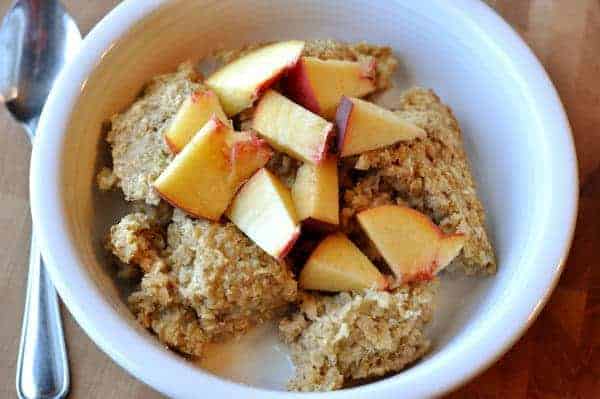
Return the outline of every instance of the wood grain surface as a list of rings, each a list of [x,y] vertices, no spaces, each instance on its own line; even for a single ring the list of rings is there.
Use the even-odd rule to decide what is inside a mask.
[[[600,398],[600,267],[594,251],[600,248],[600,0],[487,0],[526,40],[548,70],[566,107],[575,135],[581,184],[579,217],[573,246],[563,275],[557,288],[539,318],[520,341],[494,365],[474,380],[448,397],[457,398]],[[16,358],[23,306],[30,228],[27,178],[28,174],[30,147],[22,128],[11,120],[2,106],[0,112],[0,289],[2,296],[0,303],[0,398],[15,397],[14,379]],[[97,348],[63,309],[71,368],[72,385],[70,398],[157,398],[161,396],[126,373]],[[74,16],[84,34],[116,4],[118,0],[70,0],[63,2]],[[5,14],[11,0],[0,0],[0,15]]]

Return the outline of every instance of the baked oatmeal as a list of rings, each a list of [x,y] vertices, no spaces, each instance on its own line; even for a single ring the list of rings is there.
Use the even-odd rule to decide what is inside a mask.
[[[160,254],[164,250],[165,244],[164,238],[160,231],[157,221],[145,213],[137,212],[124,216],[119,223],[111,227],[109,237],[109,248],[112,252],[123,264],[139,266],[144,272],[149,272],[154,269],[163,270],[166,264]]]
[[[342,293],[332,296],[305,294],[300,298],[299,311],[281,321],[279,326],[282,339],[291,346],[293,360],[296,367],[296,375],[289,383],[289,389],[300,391],[324,391],[338,389],[358,380],[381,376],[398,371],[422,357],[431,346],[422,329],[432,318],[435,283],[398,288],[392,292],[368,290],[361,292]]]
[[[402,95],[399,108],[393,112],[358,100],[390,88],[398,61],[389,48],[364,43],[350,44],[327,40],[251,45],[235,50],[220,51],[213,56],[222,67],[205,80],[191,63],[183,63],[175,73],[155,77],[129,109],[111,118],[106,139],[111,149],[112,167],[100,170],[96,182],[101,189],[119,188],[134,210],[110,229],[107,246],[121,265],[121,276],[140,280],[128,301],[137,320],[167,346],[191,358],[201,358],[206,345],[240,336],[256,325],[271,320],[278,322],[281,340],[289,346],[296,371],[288,387],[297,391],[328,391],[396,373],[419,360],[431,347],[424,329],[432,318],[439,271],[445,268],[470,274],[493,274],[497,269],[492,247],[486,232],[484,210],[477,195],[457,120],[431,89],[413,88]],[[368,210],[386,217],[387,207],[409,207],[417,211],[411,233],[426,244],[406,256],[396,242],[403,237],[384,237],[375,217],[366,224]],[[219,211],[205,214],[184,205],[192,202],[220,204]],[[199,176],[222,176],[229,190],[215,191],[216,180]],[[346,157],[343,146],[350,141],[360,149]],[[318,198],[339,198],[339,206],[326,206]],[[300,200],[305,215],[300,221],[295,210]],[[303,137],[286,133],[295,127],[302,127]],[[303,179],[296,179],[296,171],[305,164]],[[318,216],[328,212],[336,213],[322,220]],[[208,94],[203,104],[196,93]],[[333,168],[323,168],[326,158]],[[338,112],[332,119],[331,106]]]
[[[129,301],[139,321],[146,327],[156,332],[162,341],[182,352],[190,355],[201,356],[203,344],[222,340],[243,333],[253,326],[278,315],[296,298],[297,284],[289,268],[266,254],[230,223],[222,224],[192,219],[176,208],[166,233],[155,230],[156,221],[141,213],[128,214],[116,225],[111,228],[109,239],[111,251],[124,263],[134,263],[140,266],[144,271],[139,290],[130,296]]]

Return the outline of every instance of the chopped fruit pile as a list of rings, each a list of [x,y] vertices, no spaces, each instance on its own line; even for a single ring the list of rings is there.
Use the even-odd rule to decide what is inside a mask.
[[[338,157],[345,157],[427,136],[426,132],[394,113],[360,98],[375,91],[375,63],[301,57],[305,42],[289,41],[270,45],[249,52],[218,70],[203,83],[211,90],[195,91],[181,106],[165,132],[166,143],[176,156],[153,184],[162,199],[193,216],[219,221],[223,214],[265,252],[280,261],[285,259],[301,236],[301,225],[311,234],[329,233],[309,255],[299,276],[299,284],[303,289],[337,292],[367,289],[387,290],[393,277],[384,275],[348,237],[337,231],[340,223]],[[423,214],[403,206],[387,205],[364,210],[356,216],[359,224],[396,277],[396,284],[431,279],[461,251],[465,238],[459,234],[445,234]],[[275,150],[302,162],[290,187],[265,167]],[[235,132],[230,117],[239,122],[239,113],[253,106],[251,132]],[[280,81],[286,96],[272,89]],[[330,148],[337,129],[337,148]]]
[[[216,118],[212,118],[197,132],[191,140],[174,159],[154,183],[154,186],[164,200],[194,216],[202,217],[212,220],[219,220],[241,185],[257,170],[267,163],[272,153],[265,143],[249,132],[234,132],[231,127]]]

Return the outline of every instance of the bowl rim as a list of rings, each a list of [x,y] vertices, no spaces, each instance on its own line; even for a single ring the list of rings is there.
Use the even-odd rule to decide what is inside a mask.
[[[200,381],[215,394],[272,397],[292,397],[298,394],[257,388],[224,380],[201,370],[193,370],[184,360],[168,355],[155,345],[144,344],[135,330],[127,327],[109,302],[100,295],[88,295],[99,290],[78,264],[76,247],[68,239],[69,229],[65,219],[60,190],[62,178],[60,157],[53,156],[60,152],[72,109],[88,76],[112,44],[142,19],[171,0],[150,0],[143,2],[125,0],[106,15],[85,38],[80,51],[59,75],[42,114],[31,160],[30,191],[31,212],[37,237],[50,275],[63,301],[80,326],[100,348],[129,373],[166,395],[184,397],[192,395],[185,386],[197,386]],[[473,344],[462,355],[471,363],[443,371],[438,369],[428,375],[437,377],[435,384],[413,384],[424,375],[410,374],[414,381],[402,384],[394,377],[362,386],[334,392],[309,394],[315,397],[363,397],[369,394],[391,396],[402,386],[411,386],[410,396],[420,397],[442,394],[456,388],[487,368],[508,350],[535,320],[558,282],[572,242],[578,206],[578,168],[573,138],[566,113],[555,88],[543,67],[530,49],[514,30],[486,4],[477,0],[458,0],[454,2],[431,0],[433,4],[450,10],[465,23],[471,24],[503,53],[510,53],[518,62],[511,62],[525,89],[541,125],[553,132],[554,142],[552,156],[561,166],[561,172],[553,180],[552,215],[546,215],[550,239],[555,246],[536,256],[541,261],[549,262],[549,273],[531,284],[530,293],[502,327],[503,331],[496,339]],[[162,371],[167,368],[180,377],[176,380],[165,379]],[[144,364],[161,364],[160,370]],[[82,302],[82,292],[88,293]],[[69,281],[62,277],[68,273]]]

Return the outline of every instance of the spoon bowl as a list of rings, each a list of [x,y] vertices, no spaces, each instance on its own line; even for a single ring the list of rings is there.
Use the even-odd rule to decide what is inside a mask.
[[[2,22],[0,29],[0,99],[6,106],[16,120],[25,125],[30,135],[34,135],[35,125],[52,86],[61,69],[75,53],[81,40],[81,35],[74,21],[58,1],[21,0],[16,1]]]

